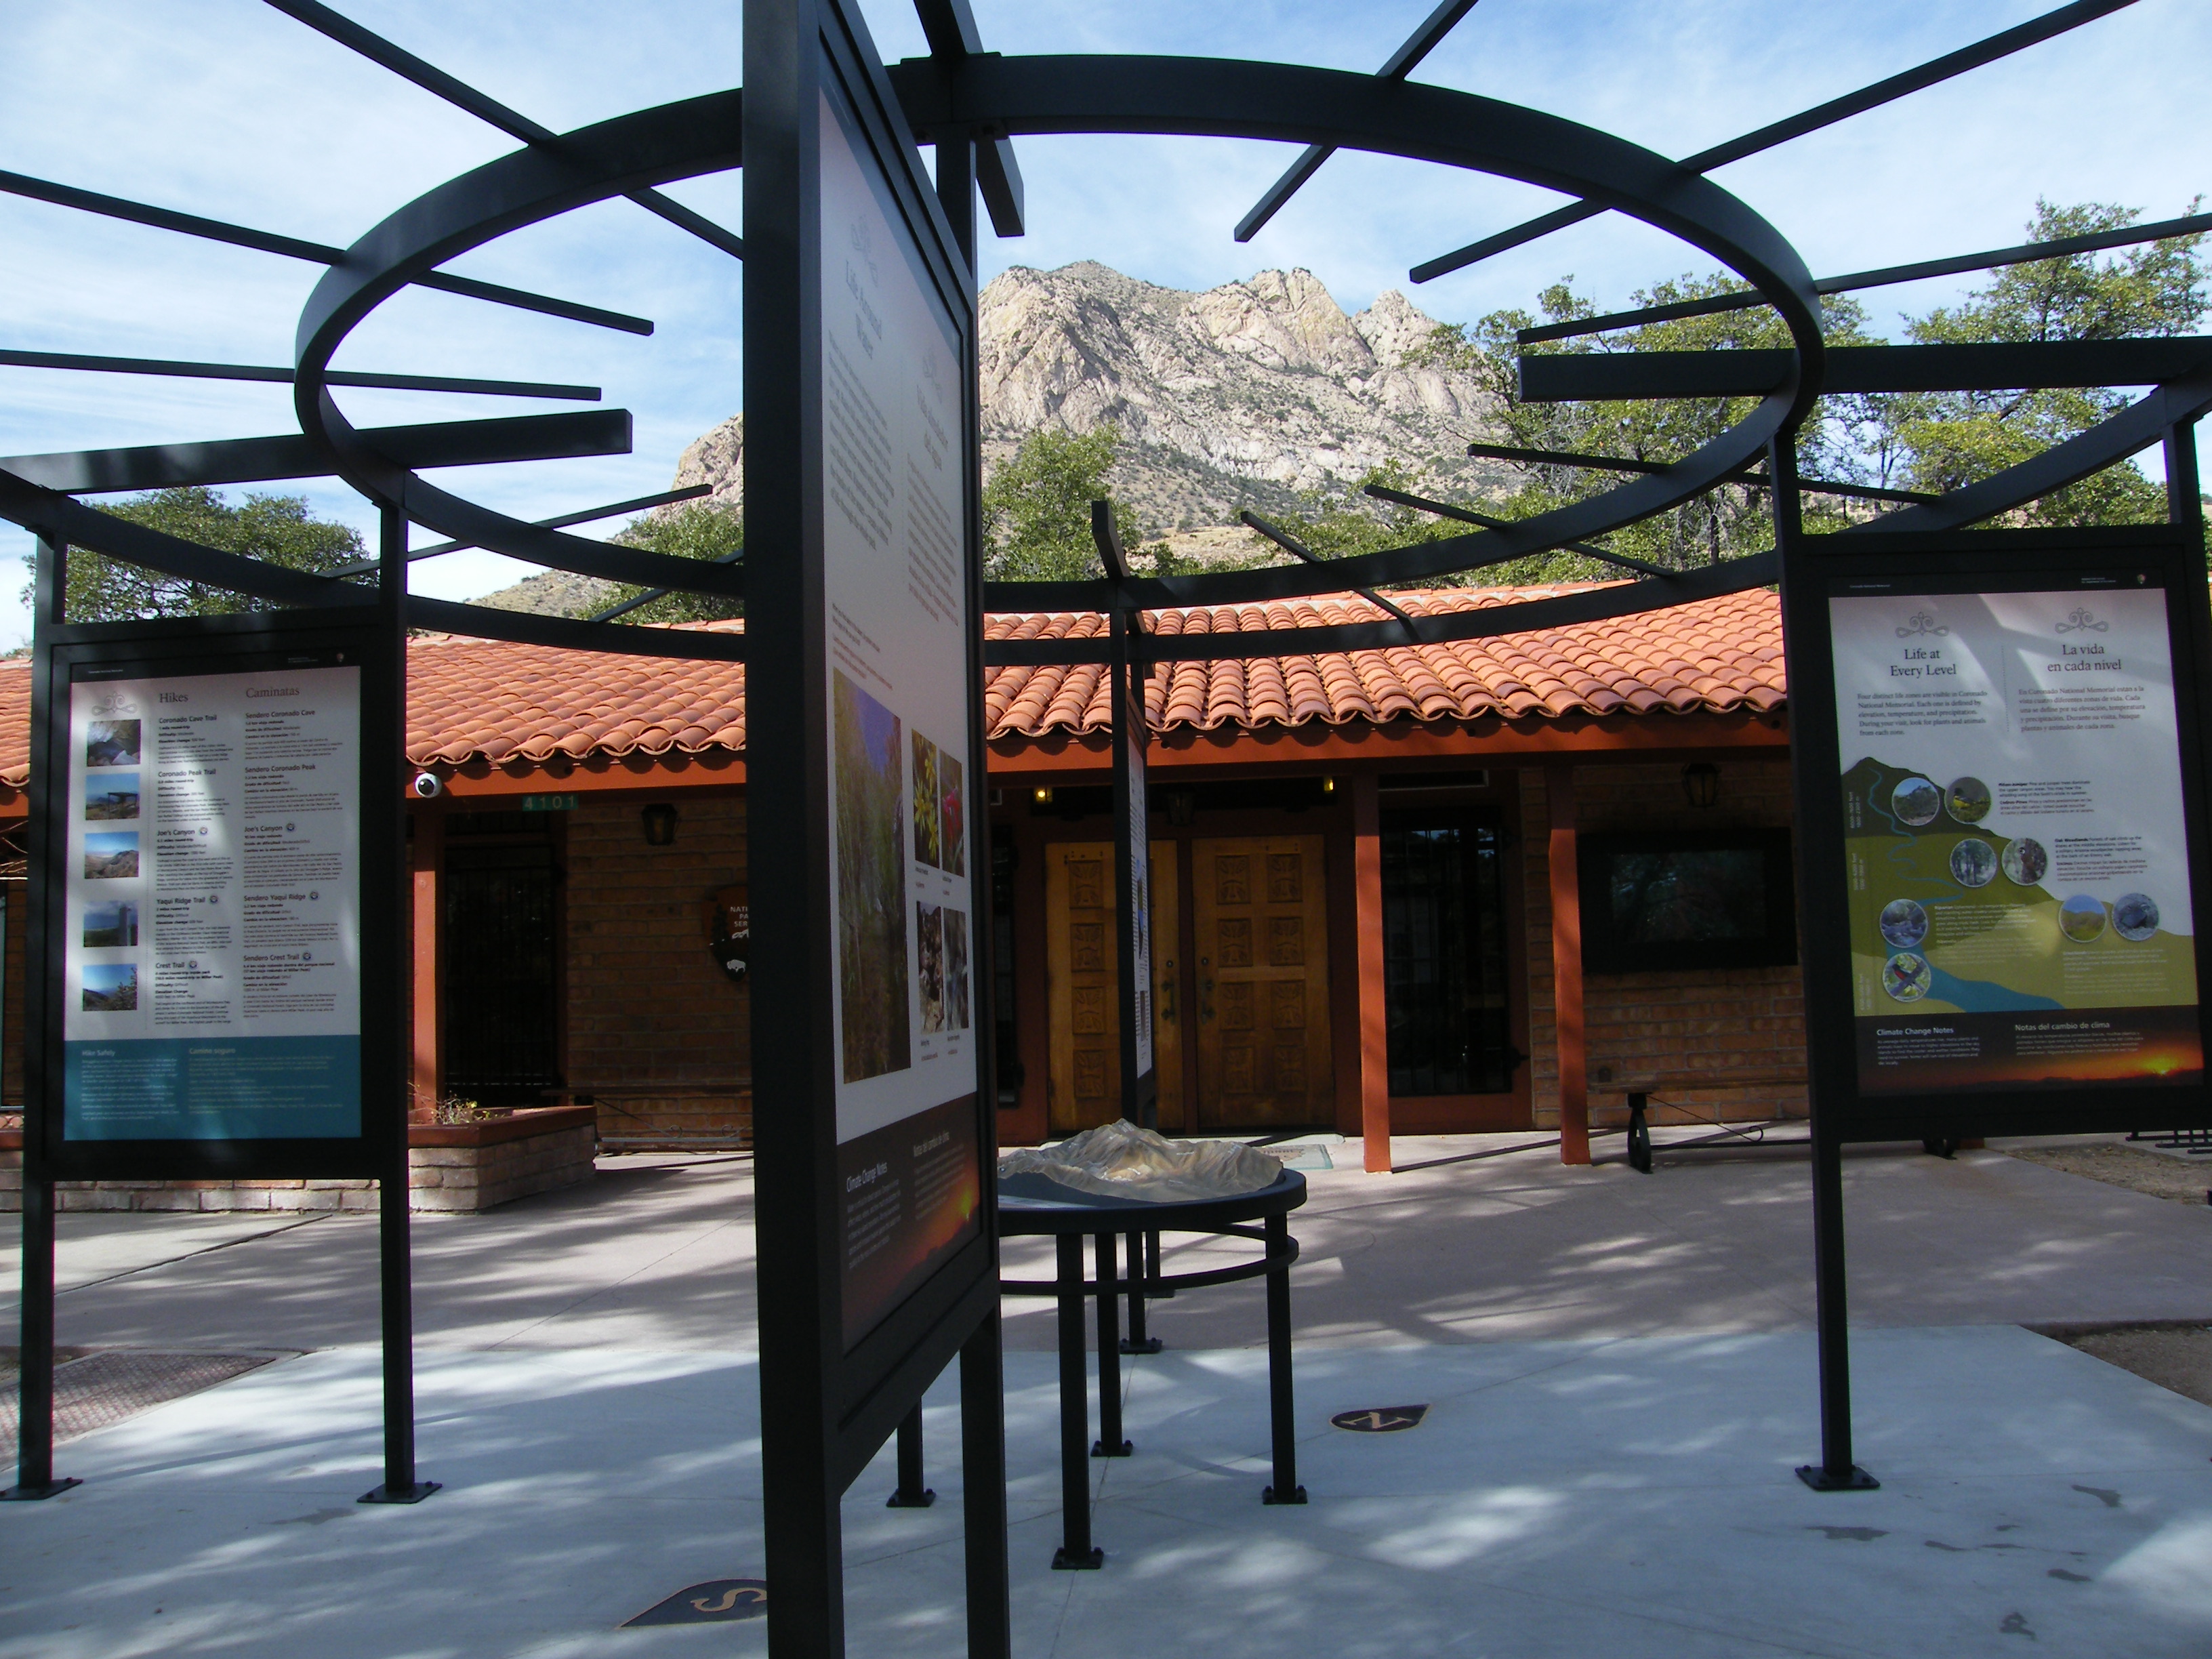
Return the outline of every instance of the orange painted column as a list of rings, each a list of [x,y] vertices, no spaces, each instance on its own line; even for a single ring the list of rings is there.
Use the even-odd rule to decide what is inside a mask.
[[[1560,1153],[1563,1164],[1586,1164],[1590,1163],[1577,819],[1572,765],[1556,763],[1546,767],[1554,1001],[1559,1096]]]
[[[410,1069],[410,1105],[416,1109],[434,1108],[441,1095],[441,1004],[439,962],[443,825],[442,815],[425,811],[413,817],[411,936],[411,1050]]]
[[[1388,1040],[1378,783],[1373,773],[1362,773],[1352,777],[1355,849],[1354,867],[1362,1131],[1364,1169],[1370,1173],[1389,1173],[1393,1169],[1388,1065]]]

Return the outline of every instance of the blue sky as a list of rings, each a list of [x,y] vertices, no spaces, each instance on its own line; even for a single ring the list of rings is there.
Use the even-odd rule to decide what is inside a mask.
[[[345,244],[416,195],[513,147],[509,139],[252,0],[21,0],[1,8],[0,167],[328,243]],[[1714,175],[1776,222],[1819,274],[1929,258],[2014,242],[2037,199],[2118,201],[2170,217],[2212,182],[2203,113],[2212,11],[2199,0],[2141,0],[2116,16]],[[1235,244],[1230,228],[1291,157],[1286,147],[1211,140],[1024,138],[1030,234],[983,248],[984,272],[1095,258],[1152,282],[1200,289],[1274,266],[1310,267],[1349,310],[1396,286],[1431,314],[1455,322],[1517,304],[1565,272],[1609,304],[1641,285],[1711,263],[1658,233],[1607,216],[1425,286],[1407,283],[1407,266],[1555,204],[1547,191],[1394,160],[1340,155],[1251,245]],[[616,203],[519,234],[449,268],[653,318],[647,340],[414,289],[390,302],[349,341],[340,368],[592,383],[638,417],[632,456],[438,473],[440,481],[515,514],[538,517],[665,488],[682,447],[738,407],[740,267],[632,204]],[[1783,7],[1761,0],[1482,0],[1419,76],[1601,126],[1666,153],[1682,155],[2042,13],[2056,0],[1813,0]],[[270,364],[288,362],[295,318],[319,268],[0,196],[0,347]],[[556,129],[735,83],[741,62],[738,0],[339,0],[339,10]],[[974,1],[987,45],[1005,52],[1102,52],[1260,57],[1370,71],[1428,10],[1432,0]],[[293,430],[288,388],[0,368],[0,454]],[[573,404],[356,390],[342,401],[362,425],[545,411]],[[418,592],[471,598],[527,572],[497,556],[467,553],[416,567]],[[0,526],[0,647],[27,635],[17,590],[28,537]],[[908,7],[866,0],[863,9],[887,59],[924,50]],[[1878,329],[1962,291],[1957,279],[1869,294]],[[670,193],[737,228],[742,191],[736,175],[674,185]],[[331,481],[301,485],[318,513],[370,526],[362,500]]]

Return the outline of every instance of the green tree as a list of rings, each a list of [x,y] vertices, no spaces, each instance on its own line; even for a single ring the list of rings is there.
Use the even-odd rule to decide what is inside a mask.
[[[1110,423],[1085,434],[1042,428],[1024,439],[1015,454],[998,465],[982,490],[981,505],[986,578],[996,581],[1086,580],[1104,574],[1091,532],[1091,502],[1110,497],[1108,477],[1118,454],[1121,433]],[[1164,543],[1139,548],[1139,529],[1126,506],[1115,503],[1115,522],[1124,546],[1135,557],[1146,557],[1160,574],[1172,574],[1178,567]]]
[[[2081,340],[2188,334],[2205,313],[2207,294],[2201,234],[2151,243],[2106,256],[2086,254],[2005,268],[1956,307],[1939,307],[1906,324],[1907,337],[1917,343]],[[2137,394],[2113,388],[2053,388],[2043,390],[1899,394],[1883,400],[1874,435],[1881,462],[1911,488],[1942,492],[2002,471],[2108,418]],[[2166,514],[2165,491],[2125,461],[2030,505],[2010,518],[2013,522],[2049,526],[2156,521]],[[2141,210],[2095,203],[2061,208],[2039,200],[2026,240],[2045,241],[2119,229],[2139,220]]]
[[[711,562],[728,559],[744,546],[744,518],[741,512],[706,500],[691,501],[635,519],[609,539],[615,543],[673,556]],[[707,593],[672,592],[625,615],[624,623],[672,623],[722,619],[744,616],[743,599]],[[594,611],[636,599],[652,589],[626,585],[612,598],[593,606]]]
[[[1679,461],[1746,417],[1759,400],[1744,397],[1534,405],[1516,401],[1517,357],[1533,354],[1771,349],[1790,344],[1788,330],[1772,310],[1761,308],[1659,322],[1611,332],[1521,346],[1515,337],[1540,319],[1520,309],[1492,313],[1474,325],[1442,325],[1415,356],[1474,374],[1497,398],[1504,442],[1517,447],[1591,453],[1666,463]],[[1771,543],[1767,495],[1749,486],[1725,485],[1665,514],[1610,533],[1594,544],[1665,568],[1687,568],[1759,550]],[[1855,483],[1863,477],[1859,436],[1876,414],[1867,398],[1821,398],[1800,437],[1801,466],[1807,474]],[[1564,466],[1525,466],[1521,488],[1491,509],[1507,520],[1526,518],[1602,493],[1624,482],[1621,474]],[[1619,568],[1563,550],[1498,566],[1477,575],[1484,581],[1516,582],[1618,576]],[[1636,307],[1656,307],[1745,291],[1746,284],[1725,273],[1666,281],[1632,296]],[[1826,301],[1824,333],[1831,344],[1870,343],[1863,307],[1845,295]],[[1543,323],[1583,320],[1598,313],[1594,300],[1574,293],[1570,275],[1537,296]],[[1811,527],[1840,527],[1844,512],[1829,498],[1813,497],[1806,504]]]
[[[300,571],[329,572],[364,555],[362,538],[352,527],[311,518],[304,497],[248,493],[242,505],[231,506],[218,491],[204,485],[162,489],[98,507],[100,512],[202,545]],[[264,602],[228,590],[204,586],[73,547],[67,560],[66,614],[76,622],[223,614],[262,608]]]

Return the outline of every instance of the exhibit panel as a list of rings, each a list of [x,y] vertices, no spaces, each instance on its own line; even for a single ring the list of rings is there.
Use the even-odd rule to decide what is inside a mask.
[[[1808,902],[1828,906],[1816,948],[1847,956],[1847,1007],[1813,1010],[1848,1056],[1852,1090],[1823,1089],[1820,1114],[1848,1139],[1923,1127],[1929,1134],[2134,1128],[2197,1121],[2205,1111],[2200,942],[2194,915],[2203,886],[2203,828],[2190,600],[2201,611],[2202,574],[2156,532],[2093,531],[2063,546],[2041,535],[1992,562],[2008,532],[1960,536],[1936,577],[1925,559],[1815,564],[1818,673],[1800,676],[1806,763],[1836,779],[1833,815],[1808,830]]]
[[[835,1008],[839,1044],[836,1109],[844,1251],[843,1332],[849,1348],[890,1306],[975,1234],[981,1182],[976,1114],[977,1041],[971,963],[975,883],[968,857],[972,631],[963,538],[972,486],[963,457],[963,338],[866,148],[857,118],[833,74],[819,88],[823,565],[836,895]]]
[[[46,1021],[32,1038],[56,1087],[43,1091],[33,1160],[58,1178],[323,1177],[373,1175],[397,1131],[398,1108],[380,1111],[369,1056],[391,1044],[396,1000],[381,983],[397,947],[366,927],[369,900],[389,878],[395,849],[363,830],[397,783],[374,776],[368,759],[379,701],[397,695],[395,649],[374,628],[291,616],[53,629],[41,647],[51,790],[39,807],[48,860],[33,896],[43,916]]]

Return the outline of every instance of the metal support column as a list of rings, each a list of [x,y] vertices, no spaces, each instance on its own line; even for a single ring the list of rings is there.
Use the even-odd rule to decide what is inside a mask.
[[[380,1267],[384,1422],[384,1480],[357,1501],[365,1504],[416,1504],[440,1488],[440,1483],[416,1480],[412,1352],[411,1249],[406,1092],[404,1086],[388,1098],[363,1101],[364,1112],[385,1114],[389,1120],[389,1153],[379,1182]],[[398,719],[365,721],[366,733],[404,732],[405,639],[404,622],[408,525],[398,507],[386,504],[380,510],[379,607],[398,653]],[[362,833],[404,837],[404,823],[395,781],[390,823],[364,822]],[[395,972],[394,983],[368,992],[398,997],[402,991]],[[412,895],[397,890],[386,897],[394,906],[406,903]]]
[[[1152,1285],[1158,1276],[1158,1233],[1154,1230],[1134,1230],[1126,1235],[1129,1267],[1127,1283],[1128,1336],[1119,1344],[1121,1353],[1133,1355],[1156,1354],[1162,1351],[1162,1340],[1147,1333],[1146,1304]]]
[[[21,1232],[20,1326],[19,1445],[16,1484],[0,1494],[0,1501],[36,1501],[81,1484],[75,1479],[56,1480],[52,1474],[55,1224],[53,1182],[41,1172],[48,1091],[60,1081],[47,1075],[41,1034],[58,1012],[46,1007],[46,976],[40,966],[59,943],[46,937],[47,908],[33,891],[27,934],[25,1108],[26,1146],[20,1219]],[[66,621],[66,547],[40,537],[34,568],[33,625],[37,632]],[[52,851],[44,843],[46,816],[35,812],[30,817],[31,881],[39,883],[53,867]],[[52,712],[44,707],[47,678],[42,667],[34,677],[33,744],[47,728]],[[47,758],[36,754],[34,769]]]
[[[20,1318],[19,1446],[16,1484],[0,1494],[0,1501],[29,1501],[46,1498],[82,1483],[75,1479],[55,1480],[52,1470],[54,1303],[54,1183],[26,1177],[21,1195],[22,1260]]]
[[[1119,1291],[1115,1233],[1103,1231],[1094,1238],[1100,1402],[1100,1438],[1091,1446],[1092,1457],[1118,1457],[1132,1455],[1133,1448],[1122,1434],[1118,1327]]]
[[[1292,1349],[1288,1273],[1293,1250],[1288,1233],[1286,1215],[1278,1213],[1267,1216],[1264,1231],[1268,1270],[1266,1276],[1270,1387],[1273,1483],[1263,1491],[1262,1502],[1267,1504],[1304,1504],[1308,1501],[1305,1489],[1297,1483],[1296,1467],[1296,1425],[1293,1391]]]
[[[894,1508],[926,1508],[934,1504],[936,1494],[926,1486],[921,1401],[917,1401],[907,1417],[902,1420],[896,1433],[897,1485],[885,1506]]]
[[[1004,1434],[1003,1336],[1000,1314],[994,1310],[963,1345],[960,1361],[963,1540],[969,1659],[1011,1659],[1010,1585],[1006,1546],[1007,1515]]]
[[[1818,1491],[1872,1490],[1879,1484],[1852,1462],[1846,1267],[1839,1138],[1824,1126],[1821,1109],[1825,1010],[1839,1005],[1835,989],[1822,982],[1832,971],[1829,952],[1810,948],[1804,952],[1809,1049],[1808,1079],[1813,1158],[1816,1297],[1822,1437],[1821,1462],[1796,1469],[1800,1480]],[[1795,434],[1783,434],[1769,443],[1769,471],[1773,488],[1775,537],[1782,580],[1785,660],[1790,662],[1789,630],[1794,587],[1808,578],[1802,565],[1802,516]],[[1812,777],[1797,747],[1792,746],[1793,805],[1798,824],[1811,824],[1833,806],[1834,779]]]
[[[1088,1371],[1085,1355],[1082,1237],[1066,1232],[1056,1237],[1057,1297],[1062,1479],[1063,1540],[1051,1564],[1054,1570],[1094,1570],[1103,1566],[1103,1552],[1091,1544],[1088,1458],[1085,1444],[1089,1438]]]

